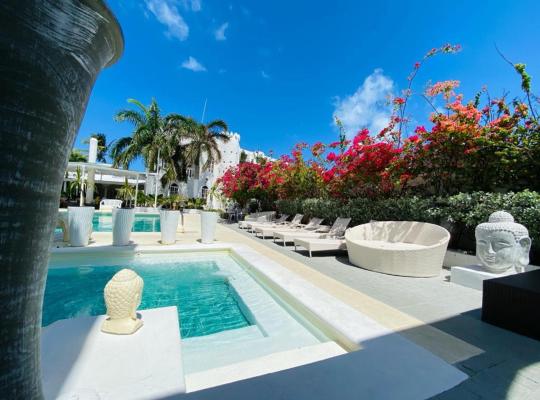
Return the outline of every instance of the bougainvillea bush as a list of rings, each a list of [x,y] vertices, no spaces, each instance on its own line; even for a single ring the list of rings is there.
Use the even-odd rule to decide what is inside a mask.
[[[408,79],[408,86],[400,95],[388,100],[393,111],[386,127],[379,132],[370,132],[366,129],[361,130],[349,140],[338,121],[341,130],[339,140],[328,144],[318,142],[310,146],[304,143],[297,144],[289,155],[259,164],[243,163],[229,170],[217,181],[224,195],[242,204],[252,197],[270,204],[276,200],[316,198],[337,200],[343,203],[356,198],[379,199],[405,195],[432,196],[444,196],[475,191],[498,192],[519,191],[526,189],[540,190],[540,128],[535,107],[539,100],[531,92],[531,80],[523,64],[511,64],[522,80],[523,98],[509,99],[505,96],[493,99],[485,87],[468,101],[459,92],[460,81],[452,80],[433,83],[419,93],[413,92],[413,84],[418,72],[431,57],[440,54],[451,54],[462,50],[459,46],[446,45],[431,50],[419,61],[415,63]],[[406,110],[412,96],[419,96],[432,106],[433,112],[427,117],[431,126],[412,126]]]

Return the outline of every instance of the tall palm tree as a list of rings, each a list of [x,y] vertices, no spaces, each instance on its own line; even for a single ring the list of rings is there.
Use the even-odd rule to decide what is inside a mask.
[[[164,121],[161,115],[159,107],[154,98],[149,106],[143,105],[140,101],[133,99],[128,99],[128,102],[136,106],[137,110],[129,109],[121,110],[115,115],[114,119],[119,122],[129,122],[133,124],[134,128],[131,136],[118,139],[111,145],[110,154],[113,160],[113,166],[122,166],[127,169],[131,162],[137,158],[142,157],[146,168],[153,170],[157,167],[158,152],[160,140],[163,130],[163,125]]]
[[[222,120],[215,120],[205,124],[197,122],[190,118],[186,118],[186,136],[188,142],[185,149],[185,159],[187,163],[196,167],[197,172],[209,170],[213,164],[221,161],[221,152],[219,148],[219,141],[228,142],[230,138],[227,133],[228,127],[226,123]]]
[[[163,132],[159,139],[159,143],[161,155],[163,162],[163,175],[161,180],[164,185],[170,182],[178,180],[185,181],[187,177],[186,170],[185,150],[188,142],[188,137],[187,133],[189,130],[190,119],[178,114],[170,114],[164,118],[163,128]]]
[[[98,142],[97,154],[96,161],[101,162],[105,163],[106,161],[106,155],[108,150],[107,139],[105,134],[103,133],[92,133],[89,138],[84,141],[85,144],[88,144],[90,142],[90,138],[96,138]]]

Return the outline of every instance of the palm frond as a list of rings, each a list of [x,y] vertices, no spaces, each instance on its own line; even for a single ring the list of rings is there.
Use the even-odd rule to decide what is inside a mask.
[[[225,121],[221,120],[214,120],[206,124],[207,131],[208,130],[214,132],[224,131],[224,132],[228,131],[228,126]]]
[[[140,126],[145,124],[145,116],[136,111],[127,109],[119,111],[115,114],[114,119],[117,122],[124,122],[126,121],[131,123],[135,126]]]

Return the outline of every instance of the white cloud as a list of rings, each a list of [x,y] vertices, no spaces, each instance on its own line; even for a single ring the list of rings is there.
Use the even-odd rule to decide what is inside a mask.
[[[261,76],[265,79],[270,79],[270,75],[268,74],[263,70],[261,70]]]
[[[368,128],[372,134],[378,134],[388,123],[391,112],[390,106],[386,104],[387,96],[393,92],[394,88],[394,81],[389,77],[384,75],[382,69],[376,69],[373,73],[366,77],[361,86],[359,86],[355,93],[342,99],[338,98],[335,103],[335,108],[333,116],[340,119],[349,137],[353,136],[361,129]]]
[[[146,0],[147,9],[154,14],[158,21],[167,27],[166,35],[181,40],[186,40],[189,35],[189,27],[180,14],[176,6],[170,0]]]
[[[182,68],[184,68],[195,72],[199,72],[206,71],[206,68],[198,61],[193,57],[191,56],[181,64]]]
[[[218,29],[217,28],[214,32],[215,39],[219,41],[223,41],[226,40],[225,32],[229,25],[229,23],[228,22],[224,22]]]

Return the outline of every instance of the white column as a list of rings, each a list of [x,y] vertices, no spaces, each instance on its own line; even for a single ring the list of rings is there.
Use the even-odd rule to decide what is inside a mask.
[[[93,204],[94,198],[95,173],[95,171],[93,168],[89,168],[88,171],[87,187],[86,200],[86,204]],[[88,162],[91,163],[96,163],[97,159],[98,140],[95,138],[90,138]]]
[[[81,178],[80,197],[80,204],[78,204],[82,207],[84,204],[84,198],[83,191],[85,179],[85,166],[82,167]]]
[[[137,202],[138,190],[139,176],[137,173],[136,180],[135,197],[135,207],[137,207]]]

